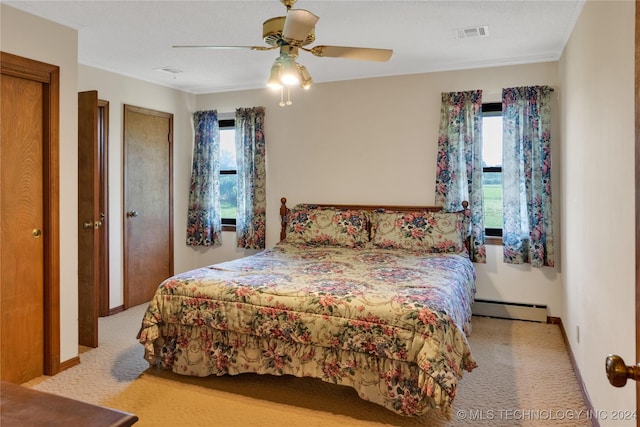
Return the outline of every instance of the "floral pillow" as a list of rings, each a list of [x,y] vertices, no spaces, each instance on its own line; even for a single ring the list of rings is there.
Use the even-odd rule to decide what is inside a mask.
[[[315,205],[300,204],[291,209],[288,218],[285,241],[290,243],[352,247],[361,245],[369,241],[369,218],[367,212],[359,210],[343,209],[331,207],[319,207]]]
[[[396,248],[423,252],[442,253],[460,253],[467,252],[465,242],[468,228],[466,218],[463,212],[429,212],[425,211],[419,212],[399,212],[382,210],[374,212],[372,218],[372,239],[374,246],[382,248]]]

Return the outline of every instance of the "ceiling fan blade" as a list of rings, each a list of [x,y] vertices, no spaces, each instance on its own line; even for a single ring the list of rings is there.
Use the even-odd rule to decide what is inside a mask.
[[[283,38],[286,39],[293,40],[301,42],[305,40],[309,34],[314,28],[317,21],[318,21],[319,17],[308,11],[303,9],[290,9],[287,14],[282,33]]]
[[[267,50],[271,50],[277,48],[275,47],[253,46],[224,46],[202,45],[173,45],[172,48],[185,48],[208,49],[216,49],[221,50],[240,49],[261,50],[259,51]]]
[[[385,62],[389,60],[393,54],[393,50],[387,49],[364,48],[358,47],[332,46],[319,45],[307,50],[316,56],[323,57],[330,57],[363,60]]]

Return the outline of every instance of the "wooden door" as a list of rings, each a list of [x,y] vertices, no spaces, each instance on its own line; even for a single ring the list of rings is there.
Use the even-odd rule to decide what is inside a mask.
[[[150,301],[158,285],[165,279],[173,274],[172,156],[173,122],[172,114],[125,105],[124,110],[124,231],[124,289],[125,309],[137,305]]]
[[[58,129],[59,71],[58,67],[1,52],[0,99],[0,141],[0,268],[1,272],[0,291],[0,380],[21,383],[44,374],[53,375],[60,370],[59,350],[60,340],[59,303]]]
[[[43,374],[44,358],[44,330],[43,259],[44,251],[42,233],[43,228],[42,167],[43,141],[42,116],[42,84],[10,76],[2,76],[2,106],[17,104],[12,109],[2,108],[2,123],[14,123],[19,119],[22,126],[2,126],[1,163],[3,189],[1,197],[2,239],[2,255],[3,275],[2,298],[2,369],[3,379],[16,382],[22,382]]]
[[[98,95],[96,90],[78,93],[78,321],[79,345],[94,347],[98,346],[99,287],[101,277],[100,248],[102,225],[99,208],[100,179],[99,175],[98,124]]]

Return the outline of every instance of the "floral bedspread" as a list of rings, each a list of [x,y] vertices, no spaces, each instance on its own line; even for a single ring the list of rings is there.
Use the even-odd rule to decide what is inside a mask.
[[[160,285],[144,316],[138,338],[145,347],[145,357],[151,364],[171,369],[178,374],[200,376],[248,373],[309,376],[355,388],[363,399],[374,402],[402,415],[419,415],[435,407],[448,416],[463,370],[470,371],[476,366],[465,335],[470,332],[471,306],[474,294],[475,269],[465,254],[418,254],[396,249],[317,247],[282,243],[253,256],[193,270],[168,279]]]

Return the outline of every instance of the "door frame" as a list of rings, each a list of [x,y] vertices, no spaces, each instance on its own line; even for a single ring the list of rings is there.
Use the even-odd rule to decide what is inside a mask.
[[[109,176],[108,172],[109,168],[108,156],[109,136],[109,101],[98,99],[98,152],[99,184],[101,196],[99,202],[100,205],[102,228],[100,247],[100,259],[96,261],[100,263],[100,277],[98,291],[99,294],[98,313],[100,317],[110,316],[110,286],[109,263],[110,240],[109,227],[110,222],[109,217]]]
[[[59,106],[60,72],[59,67],[5,52],[0,52],[0,74],[11,76],[42,83],[43,91],[43,213],[44,265],[44,362],[43,371],[45,375],[56,375],[60,370],[60,264],[59,199]]]
[[[635,81],[634,85],[635,109],[635,188],[636,232],[636,306],[636,365],[640,359],[640,0],[636,0],[635,27]],[[635,381],[636,385],[636,410],[640,410],[640,381]],[[640,427],[640,417],[635,424]]]

